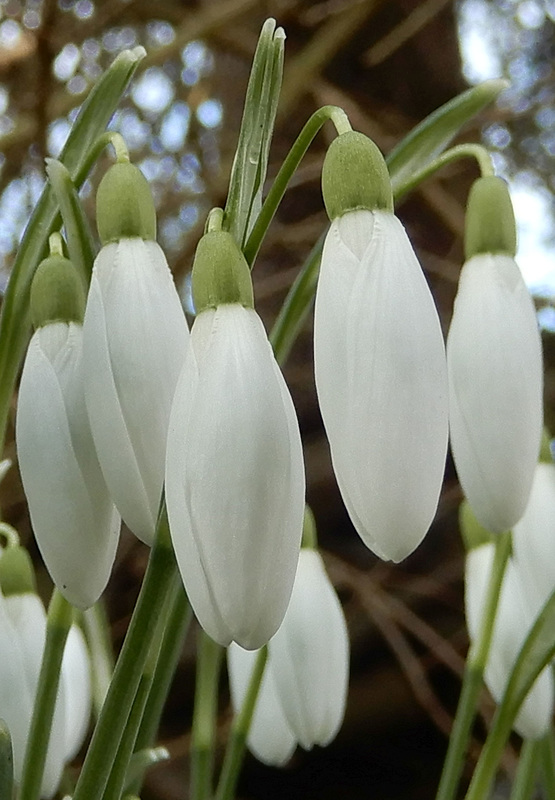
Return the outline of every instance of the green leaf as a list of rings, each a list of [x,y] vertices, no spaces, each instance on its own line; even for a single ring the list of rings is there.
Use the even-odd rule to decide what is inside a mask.
[[[464,92],[439,108],[431,114],[412,130],[393,150],[386,159],[391,178],[394,193],[410,176],[413,172],[420,171],[427,164],[441,154],[465,124],[496,98],[510,84],[502,78],[485,82]]]
[[[13,797],[13,757],[11,739],[9,731],[5,722],[0,718],[0,798],[8,800]]]
[[[65,229],[69,258],[87,285],[90,281],[95,253],[93,235],[75,186],[67,169],[59,160],[47,158],[46,171],[59,207]]]
[[[498,708],[489,734],[473,777],[467,796],[467,800],[481,800],[487,796],[506,742],[511,732],[514,721],[523,702],[539,674],[555,656],[555,591],[547,602],[528,635],[522,647],[509,679],[502,702]]]
[[[16,257],[0,315],[0,445],[4,442],[9,410],[16,379],[30,333],[29,295],[32,278],[37,265],[47,254],[48,237],[59,225],[58,204],[51,186],[47,184],[44,189],[28,224]],[[141,59],[145,54],[144,48],[136,48],[119,54],[111,66],[101,77],[83,104],[60,157],[77,188],[81,186],[99,151],[99,138],[104,131]],[[103,147],[108,141],[100,138],[100,143]]]

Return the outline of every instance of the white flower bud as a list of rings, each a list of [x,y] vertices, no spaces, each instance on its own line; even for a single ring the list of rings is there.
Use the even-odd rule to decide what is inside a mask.
[[[119,538],[120,520],[108,492],[95,451],[85,404],[82,355],[82,328],[78,322],[56,322],[36,329],[29,346],[20,385],[16,429],[16,438],[21,476],[28,501],[32,525],[44,561],[56,585],[69,602],[81,608],[90,607],[101,595],[109,578]]]
[[[497,703],[501,701],[511,672],[521,647],[535,620],[535,616],[530,610],[525,593],[525,586],[516,563],[511,558],[507,565],[500,594],[489,656],[484,675],[485,682],[491,694]],[[465,576],[465,609],[469,636],[472,641],[478,636],[495,549],[494,545],[486,544],[473,549],[467,554]],[[540,674],[526,698],[515,720],[513,728],[523,737],[534,739],[543,737],[550,728],[553,710],[554,690],[551,669],[548,665]]]
[[[166,436],[171,403],[183,361],[188,331],[182,307],[163,252],[155,242],[133,237],[103,246],[95,261],[84,321],[84,356],[86,399],[93,437],[104,476],[113,499],[125,523],[143,541],[150,544],[154,533],[163,487]]]
[[[336,478],[352,522],[366,545],[383,559],[399,562],[411,553],[423,539],[434,517],[442,484],[448,438],[446,365],[443,340],[438,316],[429,288],[401,222],[389,211],[352,210],[333,221],[325,242],[316,298],[314,341],[316,386]]]
[[[274,634],[283,619],[293,584],[303,524],[305,480],[300,435],[292,400],[271,349],[263,326],[256,312],[239,304],[226,304],[199,313],[193,325],[190,348],[174,398],[169,428],[166,467],[166,500],[172,540],[187,593],[200,624],[213,639],[226,647],[232,640],[251,650],[262,646]]]

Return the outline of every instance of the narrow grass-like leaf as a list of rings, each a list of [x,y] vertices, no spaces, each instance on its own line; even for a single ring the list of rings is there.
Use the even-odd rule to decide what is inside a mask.
[[[496,98],[510,84],[502,78],[485,82],[464,92],[442,106],[427,117],[408,134],[391,152],[386,159],[394,191],[409,178],[412,173],[423,169],[425,165],[441,154],[465,124]]]
[[[47,184],[44,189],[24,233],[14,264],[0,315],[0,445],[4,441],[9,409],[16,379],[30,333],[29,294],[32,277],[39,262],[47,253],[48,237],[59,224],[58,204],[51,186]],[[92,165],[91,152],[97,155],[96,144],[114,112],[140,60],[145,54],[143,47],[120,53],[111,66],[101,77],[83,104],[59,159],[68,170],[75,186],[79,188]]]
[[[65,229],[69,258],[88,285],[90,281],[95,253],[93,235],[75,186],[67,169],[61,162],[55,159],[46,159],[47,163],[46,171],[56,199],[57,200]]]
[[[4,798],[8,800],[13,797],[13,756],[11,738],[9,731],[4,721],[0,718],[0,798]]]

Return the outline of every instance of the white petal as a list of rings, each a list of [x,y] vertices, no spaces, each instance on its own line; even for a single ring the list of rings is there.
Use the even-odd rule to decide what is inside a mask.
[[[513,529],[513,553],[526,589],[527,600],[533,613],[537,615],[555,589],[555,464],[539,463],[535,470],[531,492],[525,513]]]
[[[348,682],[349,656],[349,642],[344,616],[337,596],[326,574],[322,560],[317,552],[303,549],[300,554],[296,578],[290,603],[281,627],[269,643],[269,662],[283,710],[288,723],[299,742],[304,748],[309,749],[315,744],[326,745],[334,738],[343,720]]]
[[[489,530],[499,532],[510,529],[524,513],[538,456],[542,429],[542,366],[541,345],[534,307],[519,270],[513,259],[500,255],[479,255],[469,260],[462,269],[447,345],[450,401],[450,422],[452,449],[461,485],[478,520]]]
[[[9,616],[4,598],[0,591],[0,651],[2,655],[0,661],[0,716],[6,723],[11,733],[14,762],[14,776],[16,783],[20,782],[27,738],[31,719],[34,694],[34,686],[30,685],[27,679],[26,666],[24,657],[17,633]]]
[[[94,439],[107,484],[124,521],[137,536],[147,543],[151,543],[159,507],[163,482],[166,439],[170,407],[183,360],[188,333],[185,317],[165,258],[157,243],[125,238],[118,243],[105,246],[98,255],[93,272],[84,323],[84,343],[86,398]]]
[[[507,566],[500,596],[489,657],[484,676],[486,684],[494,699],[499,703],[503,696],[507,682],[523,642],[533,624],[534,618],[527,605],[520,576],[512,559]],[[465,580],[465,606],[470,640],[477,638],[494,553],[494,545],[483,545],[467,553]],[[514,724],[514,729],[524,738],[539,738],[547,732],[551,723],[554,696],[553,677],[548,666],[540,674],[523,704]]]
[[[31,715],[41,667],[46,631],[46,613],[40,598],[31,592],[18,595],[12,595],[4,599],[5,608],[16,634],[22,658],[22,666],[31,701]],[[50,798],[55,794],[60,782],[64,764],[65,710],[65,700],[63,686],[59,686],[42,782],[41,797]],[[25,747],[27,742],[28,727],[25,736]]]
[[[90,664],[87,647],[83,634],[77,626],[73,625],[69,631],[62,663],[62,673],[61,678],[64,683],[65,701],[65,744],[63,752],[64,763],[70,762],[75,756],[83,743],[89,722],[92,704],[92,692]]]
[[[366,544],[382,558],[399,561],[411,553],[425,536],[435,513],[442,483],[447,445],[447,386],[445,356],[440,324],[430,291],[403,227],[393,215],[383,212],[354,212],[334,222],[326,239],[316,299],[315,324],[315,367],[318,396],[339,487],[352,521]],[[360,241],[365,235],[368,243],[365,249]]]
[[[96,601],[104,589],[110,575],[119,537],[119,519],[108,492],[97,458],[86,412],[82,371],[82,329],[78,324],[55,323],[38,329],[30,342],[20,385],[16,430],[19,464],[33,527],[41,553],[54,582],[71,603],[81,608],[89,607]]]
[[[300,438],[292,402],[275,361],[261,321],[254,311],[232,304],[201,313],[194,323],[192,340],[199,371],[189,386],[186,366],[174,399],[168,444],[166,475],[167,505],[174,546],[188,596],[200,622],[210,636],[225,646],[233,640],[250,650],[264,645],[280,624],[288,602],[294,578],[304,511],[304,471]]]
[[[262,680],[247,741],[249,749],[261,763],[273,766],[282,766],[290,759],[296,747],[296,740],[287,723],[277,696],[273,675],[267,664]],[[254,666],[258,655],[258,651],[248,651],[233,642],[228,649],[227,653],[231,698],[235,713],[239,712],[245,698]]]

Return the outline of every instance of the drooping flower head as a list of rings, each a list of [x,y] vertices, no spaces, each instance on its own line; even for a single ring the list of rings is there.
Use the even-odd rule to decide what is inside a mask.
[[[292,401],[274,356],[261,320],[253,309],[252,288],[248,265],[230,233],[211,230],[199,242],[193,270],[193,290],[197,311],[186,359],[173,402],[169,428],[166,467],[166,501],[173,544],[188,596],[201,625],[211,637],[224,646],[233,640],[250,650],[261,646],[274,634],[283,618],[292,589],[301,537],[304,503],[304,470],[299,430]]]
[[[23,762],[30,728],[46,633],[46,615],[44,607],[35,590],[30,559],[22,547],[11,547],[4,551],[0,559],[0,650],[2,654],[0,661],[0,717],[6,722],[11,735],[14,761],[14,778],[16,783],[21,782]],[[80,631],[74,625],[69,632],[62,662],[60,680],[42,781],[40,798],[52,798],[59,786],[64,766],[73,758],[82,745],[89,721],[92,701],[90,667],[86,644]]]
[[[248,739],[248,747],[262,762],[278,766],[288,761],[297,743],[309,751],[314,745],[327,746],[335,737],[344,718],[349,668],[349,640],[342,608],[326,573],[322,558],[316,550],[303,548],[300,553],[295,582],[289,606],[281,626],[268,644],[268,658]],[[237,712],[241,707],[257,655],[233,646],[227,651],[232,701]]]
[[[156,242],[156,224],[154,207],[147,180],[131,163],[117,163],[106,173],[99,187],[97,198],[97,222],[103,246],[95,261],[84,321],[84,357],[87,407],[99,460],[112,497],[125,523],[143,541],[151,544],[160,505],[164,475],[165,446],[170,408],[189,336],[182,306],[163,252]]]
[[[447,384],[444,346],[438,315],[429,289],[404,228],[394,215],[390,182],[385,163],[375,145],[366,137],[353,131],[337,136],[327,153],[322,176],[324,200],[332,223],[325,241],[316,297],[314,336],[316,388],[337,481],[353,524],[367,546],[383,559],[399,561],[411,553],[425,536],[435,513],[442,483],[447,445]]]
[[[525,512],[539,452],[543,420],[542,405],[542,361],[541,342],[533,303],[514,258],[516,249],[516,231],[513,211],[506,183],[499,178],[485,177],[475,182],[467,206],[465,246],[467,260],[462,269],[447,341],[451,445],[460,482],[467,498],[481,524],[493,532],[509,531]]]
[[[119,538],[120,519],[109,494],[96,454],[85,404],[82,347],[82,324],[84,305],[84,290],[81,280],[72,264],[60,254],[53,254],[39,265],[31,288],[31,310],[36,330],[29,344],[19,390],[16,426],[16,440],[20,470],[33,528],[39,549],[53,581],[69,602],[83,609],[88,608],[98,600],[109,578]]]

